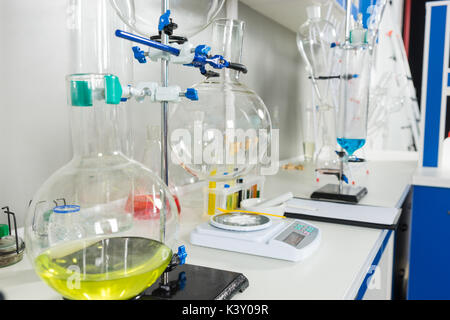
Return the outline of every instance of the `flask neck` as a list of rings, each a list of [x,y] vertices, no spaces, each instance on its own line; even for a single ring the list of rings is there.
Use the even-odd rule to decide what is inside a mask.
[[[119,115],[124,112],[123,107],[116,105],[102,104],[98,104],[91,107],[71,107],[71,120],[72,134],[73,152],[75,158],[86,157],[91,158],[123,154],[123,145],[121,138],[124,131],[124,126],[119,124]]]
[[[128,117],[126,109],[120,102],[122,94],[122,89],[119,81],[116,76],[108,74],[74,74],[67,77],[68,103],[71,109],[71,121],[73,152],[75,158],[86,157],[91,158],[122,154],[129,151],[129,132]]]
[[[212,52],[215,54],[222,55],[226,61],[237,63],[241,63],[242,57],[242,51],[244,35],[245,22],[237,20],[227,19],[218,19],[213,24]],[[219,71],[221,81],[237,82],[239,79],[240,72],[227,68],[225,68]]]

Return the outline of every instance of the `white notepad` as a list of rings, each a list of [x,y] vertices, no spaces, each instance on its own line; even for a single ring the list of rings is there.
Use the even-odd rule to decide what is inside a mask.
[[[322,201],[311,200],[294,198],[287,202],[286,213],[291,213],[319,218],[322,220],[342,220],[360,223],[363,225],[366,224],[372,224],[388,226],[396,225],[402,209],[394,208],[360,205],[346,204]]]

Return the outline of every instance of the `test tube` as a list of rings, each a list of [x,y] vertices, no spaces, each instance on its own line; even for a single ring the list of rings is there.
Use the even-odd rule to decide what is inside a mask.
[[[216,186],[216,182],[211,181],[210,183],[209,181],[208,196],[208,215],[213,215],[215,214],[216,206],[216,194],[215,190]]]
[[[225,191],[226,207],[227,210],[232,210],[233,200],[233,194],[227,194],[228,190],[229,192],[230,185],[226,184],[224,186]]]

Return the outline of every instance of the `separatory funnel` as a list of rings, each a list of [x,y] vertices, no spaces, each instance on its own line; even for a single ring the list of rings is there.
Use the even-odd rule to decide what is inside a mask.
[[[314,118],[316,120],[317,134],[315,143],[317,144],[317,151],[314,157],[317,180],[320,174],[331,175],[336,175],[339,171],[339,159],[336,153],[336,140],[335,129],[336,113],[335,106],[337,101],[333,85],[336,80],[333,76],[335,55],[335,50],[337,39],[335,28],[331,23],[321,18],[321,6],[311,6],[307,8],[308,19],[299,29],[297,36],[297,44],[302,57],[306,65],[306,69],[313,86],[315,96],[313,100],[317,103],[317,108],[313,108]]]

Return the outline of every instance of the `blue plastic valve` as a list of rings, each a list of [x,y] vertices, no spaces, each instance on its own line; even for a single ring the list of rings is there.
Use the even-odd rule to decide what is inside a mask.
[[[349,183],[348,177],[344,174],[342,176],[343,181],[347,184]]]
[[[137,46],[133,46],[132,49],[134,54],[134,58],[140,63],[142,64],[147,62],[147,60],[145,56],[145,52],[142,50]]]
[[[198,101],[199,99],[198,95],[198,91],[196,89],[192,88],[188,88],[187,90],[186,88],[185,96],[186,98],[191,100],[194,101]]]
[[[186,250],[184,245],[178,247],[178,251],[177,254],[180,260],[179,266],[180,265],[186,264],[185,263],[187,255]]]
[[[162,15],[161,16],[159,20],[158,30],[161,31],[170,23],[170,16],[171,12],[172,11],[168,10]]]
[[[196,55],[203,55],[207,56],[208,52],[209,53],[211,49],[212,48],[206,45],[200,45],[196,47],[195,52]]]
[[[182,290],[185,288],[187,279],[185,272],[184,271],[180,273],[178,277],[178,281],[179,289]]]

